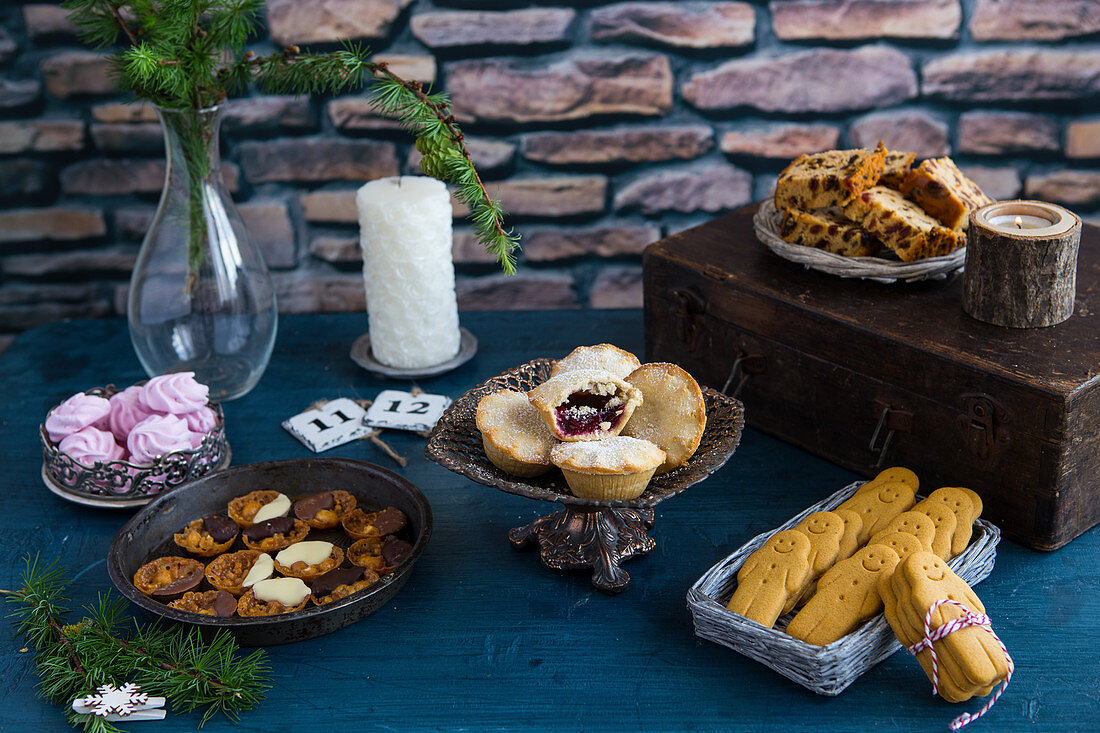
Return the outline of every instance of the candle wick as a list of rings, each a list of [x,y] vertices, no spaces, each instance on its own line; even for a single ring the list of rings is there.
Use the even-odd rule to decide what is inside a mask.
[[[1017,229],[1022,229],[1022,220],[1020,216],[1017,216],[1014,221],[1014,223]]]

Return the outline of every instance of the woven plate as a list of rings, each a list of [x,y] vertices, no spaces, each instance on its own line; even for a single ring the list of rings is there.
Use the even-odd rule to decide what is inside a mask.
[[[780,257],[803,265],[808,268],[845,278],[860,278],[888,284],[900,281],[909,282],[931,279],[945,279],[951,274],[962,270],[965,263],[966,248],[962,247],[947,255],[907,262],[876,257],[848,257],[812,247],[787,242],[779,236],[783,215],[776,208],[772,199],[767,199],[761,203],[754,217],[754,226],[757,237],[765,246]]]
[[[784,631],[796,612],[791,612],[781,617],[772,629],[727,610],[726,606],[736,587],[736,574],[749,555],[758,549],[776,532],[795,527],[803,518],[814,512],[834,509],[853,494],[865,482],[855,482],[799,514],[777,529],[759,535],[706,572],[691,588],[687,595],[688,606],[693,616],[696,636],[721,644],[760,662],[811,691],[828,696],[837,695],[864,673],[902,648],[881,612],[854,632],[825,647],[811,645],[787,635]],[[963,552],[948,563],[955,573],[972,586],[986,578],[994,567],[1000,531],[990,523],[980,519],[975,522],[971,542]]]
[[[485,455],[480,434],[476,426],[476,407],[481,398],[488,393],[504,390],[527,392],[549,378],[554,359],[540,358],[509,370],[468,391],[451,405],[437,423],[430,436],[425,452],[429,459],[476,482],[530,498],[576,505],[618,507],[651,507],[705,479],[724,465],[737,447],[744,425],[743,407],[740,402],[710,388],[703,389],[707,418],[707,424],[698,449],[685,465],[652,479],[645,492],[638,498],[626,501],[583,499],[572,495],[561,473],[555,470],[534,478],[519,479],[492,464]]]

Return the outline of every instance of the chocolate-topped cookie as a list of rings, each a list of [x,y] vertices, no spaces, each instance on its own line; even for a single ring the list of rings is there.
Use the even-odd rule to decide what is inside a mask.
[[[245,545],[250,549],[269,552],[283,549],[304,539],[310,530],[309,526],[301,520],[288,517],[280,517],[250,526],[243,532],[242,539]]]
[[[352,567],[350,568],[339,568],[326,573],[314,580],[311,586],[311,595],[315,604],[323,605],[350,595],[366,588],[376,582],[379,578],[378,574],[372,570],[364,567]]]
[[[312,529],[329,529],[337,526],[344,515],[355,508],[357,504],[355,496],[346,491],[340,490],[311,494],[294,503],[293,508],[294,516],[306,522]]]
[[[203,615],[211,615],[221,617],[228,617],[235,614],[238,603],[237,598],[228,592],[221,590],[213,590],[202,592],[187,592],[181,598],[167,604],[173,608]]]
[[[134,576],[133,581],[138,590],[147,595],[162,601],[169,601],[182,596],[185,592],[193,590],[202,582],[204,566],[196,560],[177,556],[168,556],[155,559],[139,568]]]
[[[212,557],[228,550],[235,540],[239,531],[238,525],[225,515],[210,515],[191,522],[173,537],[175,544],[190,554],[202,557]]]

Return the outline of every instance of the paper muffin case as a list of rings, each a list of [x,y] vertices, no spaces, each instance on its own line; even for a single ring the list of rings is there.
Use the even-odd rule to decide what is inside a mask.
[[[490,462],[510,474],[519,477],[533,477],[541,475],[549,471],[553,466],[549,464],[542,465],[520,461],[512,457],[492,444],[488,439],[483,437],[483,448]]]
[[[811,513],[834,509],[855,493],[864,482],[860,481],[849,485],[822,501],[808,508],[775,530],[758,535],[735,552],[712,567],[692,585],[687,595],[687,604],[692,614],[697,636],[727,647],[758,661],[809,690],[825,696],[837,696],[861,675],[902,648],[881,612],[849,635],[825,647],[814,646],[786,634],[785,629],[797,611],[781,616],[774,627],[768,628],[726,609],[727,604],[737,584],[736,575],[742,564],[776,532],[793,528]],[[972,539],[967,548],[948,563],[954,572],[972,586],[987,578],[994,566],[1001,531],[980,517],[974,524]]]
[[[576,472],[563,467],[561,471],[574,495],[580,498],[608,500],[629,500],[640,496],[645,490],[657,467],[639,473],[627,474],[596,474]]]

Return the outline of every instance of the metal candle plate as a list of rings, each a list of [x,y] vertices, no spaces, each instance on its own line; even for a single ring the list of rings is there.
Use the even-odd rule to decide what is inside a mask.
[[[534,478],[520,479],[491,464],[485,453],[475,421],[477,404],[484,395],[503,390],[526,392],[548,379],[554,360],[540,358],[509,370],[466,392],[451,405],[433,429],[426,450],[427,458],[473,481],[532,499],[562,503],[565,509],[509,531],[509,539],[517,549],[538,546],[543,564],[555,570],[591,568],[593,586],[606,593],[621,593],[629,581],[629,575],[619,567],[622,560],[651,551],[656,543],[646,530],[654,525],[654,506],[710,476],[725,464],[738,445],[744,425],[743,406],[739,401],[707,387],[703,391],[708,421],[697,452],[684,466],[653,478],[643,495],[627,501],[581,499],[573,495],[560,471],[554,470]]]

